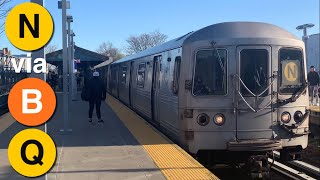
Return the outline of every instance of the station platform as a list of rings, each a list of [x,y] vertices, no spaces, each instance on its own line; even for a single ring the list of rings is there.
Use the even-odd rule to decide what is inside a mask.
[[[310,116],[310,123],[320,126],[320,106],[310,106],[311,113]]]
[[[96,179],[218,179],[215,175],[205,168],[177,145],[173,143],[136,114],[113,97],[108,95],[106,103],[102,103],[101,109],[102,119],[106,122],[102,125],[97,124],[97,119],[94,115],[92,124],[88,122],[88,103],[80,100],[72,102],[69,110],[70,120],[67,124],[67,129],[71,128],[72,132],[61,133],[60,129],[64,129],[62,99],[62,93],[57,93],[57,108],[55,113],[51,119],[47,124],[47,132],[52,137],[56,144],[57,148],[57,157],[55,165],[47,175],[34,179],[55,179],[64,180],[75,179],[79,180]],[[14,135],[25,128],[13,119],[11,115],[8,113],[0,117],[0,179],[26,179],[14,171],[10,165],[7,156],[7,148],[10,141]],[[44,126],[37,127],[44,130]]]

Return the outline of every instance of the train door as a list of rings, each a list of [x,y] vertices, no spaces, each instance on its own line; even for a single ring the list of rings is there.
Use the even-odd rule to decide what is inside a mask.
[[[134,71],[134,63],[132,60],[130,63],[130,70],[129,85],[129,106],[132,107],[132,105],[133,99],[132,101],[133,95],[132,97],[133,89],[133,79],[134,73],[133,75]]]
[[[272,87],[270,87],[272,70],[271,57],[271,47],[267,46],[241,46],[237,48],[237,80],[237,90],[236,94],[237,100],[237,114],[236,118],[237,124],[237,139],[271,139],[272,135],[272,113],[270,105],[271,101]]]
[[[118,65],[113,65],[111,71],[111,78],[112,84],[111,91],[113,95],[117,98],[118,98],[118,85],[119,87],[118,81],[119,77],[118,72]]]
[[[159,56],[155,56],[153,60],[153,72],[152,89],[151,95],[152,97],[152,120],[155,124],[159,125],[160,124],[159,117],[159,96],[159,90],[160,82],[159,78],[160,74],[161,62],[162,57],[161,55]]]

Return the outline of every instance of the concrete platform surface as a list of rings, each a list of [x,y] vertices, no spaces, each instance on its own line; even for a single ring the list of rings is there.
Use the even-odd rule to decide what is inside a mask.
[[[72,128],[72,133],[62,134],[59,130],[64,128],[63,123],[63,118],[61,102],[62,100],[62,94],[57,94],[58,107],[54,117],[48,122],[48,134],[55,140],[57,147],[57,151],[58,157],[55,165],[48,175],[48,179],[57,179],[61,180],[78,179],[76,180],[99,179],[165,179],[161,172],[148,155],[125,126],[107,104],[102,103],[101,110],[102,117],[105,122],[103,126],[96,124],[97,120],[94,110],[93,124],[88,122],[88,102],[80,101],[73,101],[69,110],[70,120],[66,129]]]
[[[78,180],[131,179],[135,180],[152,179],[158,180],[167,179],[219,179],[178,146],[172,142],[130,109],[108,94],[107,103],[103,102],[101,107],[102,119],[106,122],[102,125],[97,124],[97,119],[94,112],[94,123],[88,123],[88,103],[80,100],[71,102],[69,110],[69,121],[65,122],[63,118],[62,93],[57,93],[57,106],[54,116],[47,122],[47,132],[55,142],[57,147],[57,158],[55,164],[48,174],[35,179],[62,180],[74,179]],[[9,113],[0,117],[0,179],[27,179],[14,171],[8,162],[7,153],[8,144],[14,135],[26,127],[15,121]],[[73,129],[69,132],[61,132],[61,130],[66,130]],[[44,131],[44,126],[37,127]]]
[[[78,179],[76,180],[101,179],[165,179],[158,167],[154,163],[145,151],[139,144],[130,132],[111,109],[104,103],[102,103],[101,112],[106,124],[102,125],[92,124],[88,122],[88,103],[80,100],[72,102],[69,110],[70,120],[68,127],[72,128],[73,132],[65,134],[59,131],[64,128],[62,109],[62,94],[57,94],[57,108],[55,114],[47,124],[48,130],[48,134],[52,137],[56,144],[57,148],[57,159],[55,165],[47,175],[35,179],[62,180]],[[0,140],[0,179],[28,179],[15,172],[8,162],[7,153],[8,144],[15,134],[26,128],[14,120],[9,113],[0,117],[0,125],[1,129]],[[94,121],[98,121],[97,120],[94,114]]]
[[[7,113],[7,114],[0,116],[0,180],[19,180],[30,179],[23,176],[22,176],[15,171],[10,164],[8,158],[8,151],[7,151],[9,143],[14,136],[21,131],[28,128],[24,126],[19,123],[12,117],[10,113]],[[32,178],[35,180],[45,180],[45,176],[44,176],[36,178]],[[42,126],[37,127],[37,129],[45,130],[45,128],[42,124]]]

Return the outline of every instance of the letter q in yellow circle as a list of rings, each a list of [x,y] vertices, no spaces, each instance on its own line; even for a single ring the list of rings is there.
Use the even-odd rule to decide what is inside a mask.
[[[53,141],[49,135],[42,131],[37,129],[28,129],[20,132],[14,136],[9,145],[8,151],[8,155],[9,161],[13,168],[19,173],[24,176],[29,177],[37,177],[42,175],[48,172],[51,168],[55,162],[56,158],[56,147]]]
[[[13,8],[9,13],[6,19],[5,26],[6,35],[12,44],[16,47],[22,50],[29,51],[33,51],[41,48],[47,44],[51,38],[53,33],[53,27],[54,27],[52,18],[49,12],[42,6],[35,3],[27,2],[18,5]]]

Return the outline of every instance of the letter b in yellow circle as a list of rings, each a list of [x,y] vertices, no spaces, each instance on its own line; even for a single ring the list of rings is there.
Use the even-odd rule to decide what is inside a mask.
[[[49,12],[42,6],[35,3],[27,2],[19,5],[13,8],[9,13],[6,19],[5,28],[6,34],[11,43],[16,47],[22,50],[29,51],[33,51],[41,48],[47,44],[51,38],[53,33],[53,27],[54,27],[52,18]]]
[[[53,141],[49,135],[42,131],[37,129],[28,129],[20,132],[14,136],[9,145],[8,151],[8,155],[9,161],[13,168],[19,173],[27,177],[37,177],[42,175],[46,173],[50,170],[54,163],[56,159],[56,147]]]

